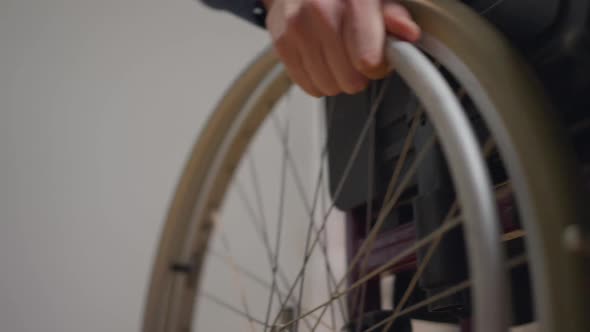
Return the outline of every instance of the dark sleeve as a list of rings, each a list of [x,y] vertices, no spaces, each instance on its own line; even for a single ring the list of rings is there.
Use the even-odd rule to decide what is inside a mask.
[[[213,8],[228,11],[244,19],[261,27],[265,27],[266,10],[261,1],[257,0],[200,0],[205,4]]]

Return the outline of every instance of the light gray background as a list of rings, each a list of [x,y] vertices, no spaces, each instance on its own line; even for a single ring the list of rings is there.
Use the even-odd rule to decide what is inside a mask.
[[[194,1],[114,0],[1,0],[0,5],[0,332],[137,331],[151,261],[163,217],[184,160],[206,117],[231,80],[266,43],[266,34],[228,15],[214,14]]]

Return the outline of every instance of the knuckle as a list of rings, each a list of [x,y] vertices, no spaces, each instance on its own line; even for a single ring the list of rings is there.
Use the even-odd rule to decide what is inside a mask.
[[[280,39],[275,40],[273,44],[273,50],[276,55],[286,64],[284,65],[288,65],[289,61],[288,61],[292,56],[289,51],[290,48],[287,40],[283,38],[278,38]]]
[[[314,97],[319,98],[320,98],[325,96],[319,92],[314,90],[315,91],[313,91],[310,93],[309,94]]]
[[[295,13],[291,15],[290,15],[285,18],[285,21],[288,27],[291,27],[296,25],[299,24],[300,18],[301,15],[299,13]]]
[[[341,91],[338,87],[334,86],[325,86],[327,87],[323,87],[322,91],[324,95],[329,96],[335,96],[341,93]]]
[[[319,97],[323,96],[322,92],[304,75],[296,75],[294,76],[290,76],[292,77],[295,84],[304,91],[308,94],[315,97]]]
[[[354,94],[358,93],[362,91],[366,88],[368,84],[368,80],[356,80],[354,81],[348,82],[346,86],[344,91],[349,94]]]
[[[305,35],[304,28],[305,30],[305,25],[302,14],[291,15],[287,20],[288,31],[288,35],[300,37]]]
[[[306,0],[303,5],[305,9],[314,12],[323,12],[326,6],[326,0]]]
[[[300,85],[299,85],[306,93],[314,97],[319,98],[323,96],[323,95],[321,92],[314,88],[306,86]]]
[[[366,53],[359,56],[356,60],[356,69],[364,73],[371,73],[375,71],[380,67],[381,61],[381,56],[377,53]]]
[[[335,30],[339,28],[339,23],[341,22],[342,8],[341,4],[332,0],[306,0],[305,8],[307,9],[306,13],[315,21],[322,25],[331,30]]]
[[[279,37],[272,43],[277,54],[282,57],[289,55],[289,50],[292,43],[290,39],[285,35],[283,35]]]

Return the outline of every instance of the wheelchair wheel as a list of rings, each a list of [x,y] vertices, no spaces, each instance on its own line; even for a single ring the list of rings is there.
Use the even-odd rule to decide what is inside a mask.
[[[288,108],[291,83],[273,54],[267,50],[241,74],[218,105],[192,151],[168,213],[152,273],[143,321],[143,331],[188,331],[192,329],[271,331],[332,331],[403,331],[418,311],[427,315],[437,310],[433,305],[459,294],[468,299],[443,315],[442,321],[472,321],[475,332],[507,331],[511,323],[511,305],[516,305],[514,284],[509,276],[514,268],[528,266],[533,295],[528,299],[540,330],[584,332],[590,324],[586,310],[590,308],[587,258],[568,249],[563,241],[565,233],[587,229],[588,220],[571,151],[536,81],[505,40],[479,16],[454,0],[405,0],[406,4],[425,33],[417,48],[392,39],[388,48],[397,73],[416,95],[416,106],[406,117],[407,132],[400,157],[395,161],[382,196],[369,189],[364,212],[367,233],[343,268],[334,263],[344,254],[334,252],[329,231],[338,225],[334,203],[346,186],[354,160],[359,159],[360,146],[374,137],[376,115],[391,78],[378,89],[360,134],[354,138],[349,159],[341,165],[342,173],[329,199],[326,191],[326,143],[321,140],[316,157],[309,157],[313,149],[307,145],[314,136],[306,125],[292,123],[305,111]],[[375,249],[389,217],[410,197],[408,186],[420,180],[417,175],[422,164],[432,162],[433,154],[438,156],[449,179],[440,223],[418,233],[413,242],[400,248],[375,265],[367,262]],[[466,279],[442,286],[420,297],[415,296],[448,240],[464,243]],[[368,282],[393,271],[412,271],[402,294],[397,294],[393,307],[372,315],[360,298],[384,302],[382,298],[360,295]],[[498,210],[498,198],[507,192],[514,205],[517,222],[508,228],[503,223],[503,212]],[[490,157],[495,154],[507,176],[499,183],[490,170]],[[524,240],[524,247],[514,256],[507,243]],[[329,110],[321,128],[329,127],[335,110]],[[373,176],[369,174],[360,185],[374,187]],[[291,145],[299,133],[299,156]],[[272,143],[260,133],[276,134]],[[314,172],[300,172],[313,164],[317,162]],[[260,174],[260,165],[274,169]],[[241,206],[241,212],[228,208],[232,204]],[[300,176],[311,173],[308,180]]]

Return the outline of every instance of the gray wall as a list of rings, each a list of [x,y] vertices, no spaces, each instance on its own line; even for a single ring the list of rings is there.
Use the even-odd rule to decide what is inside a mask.
[[[1,0],[0,5],[0,331],[15,332],[42,331],[137,331],[140,313],[150,265],[162,219],[182,165],[197,134],[213,105],[235,75],[267,42],[264,33],[227,15],[211,12],[193,1],[117,0]]]

